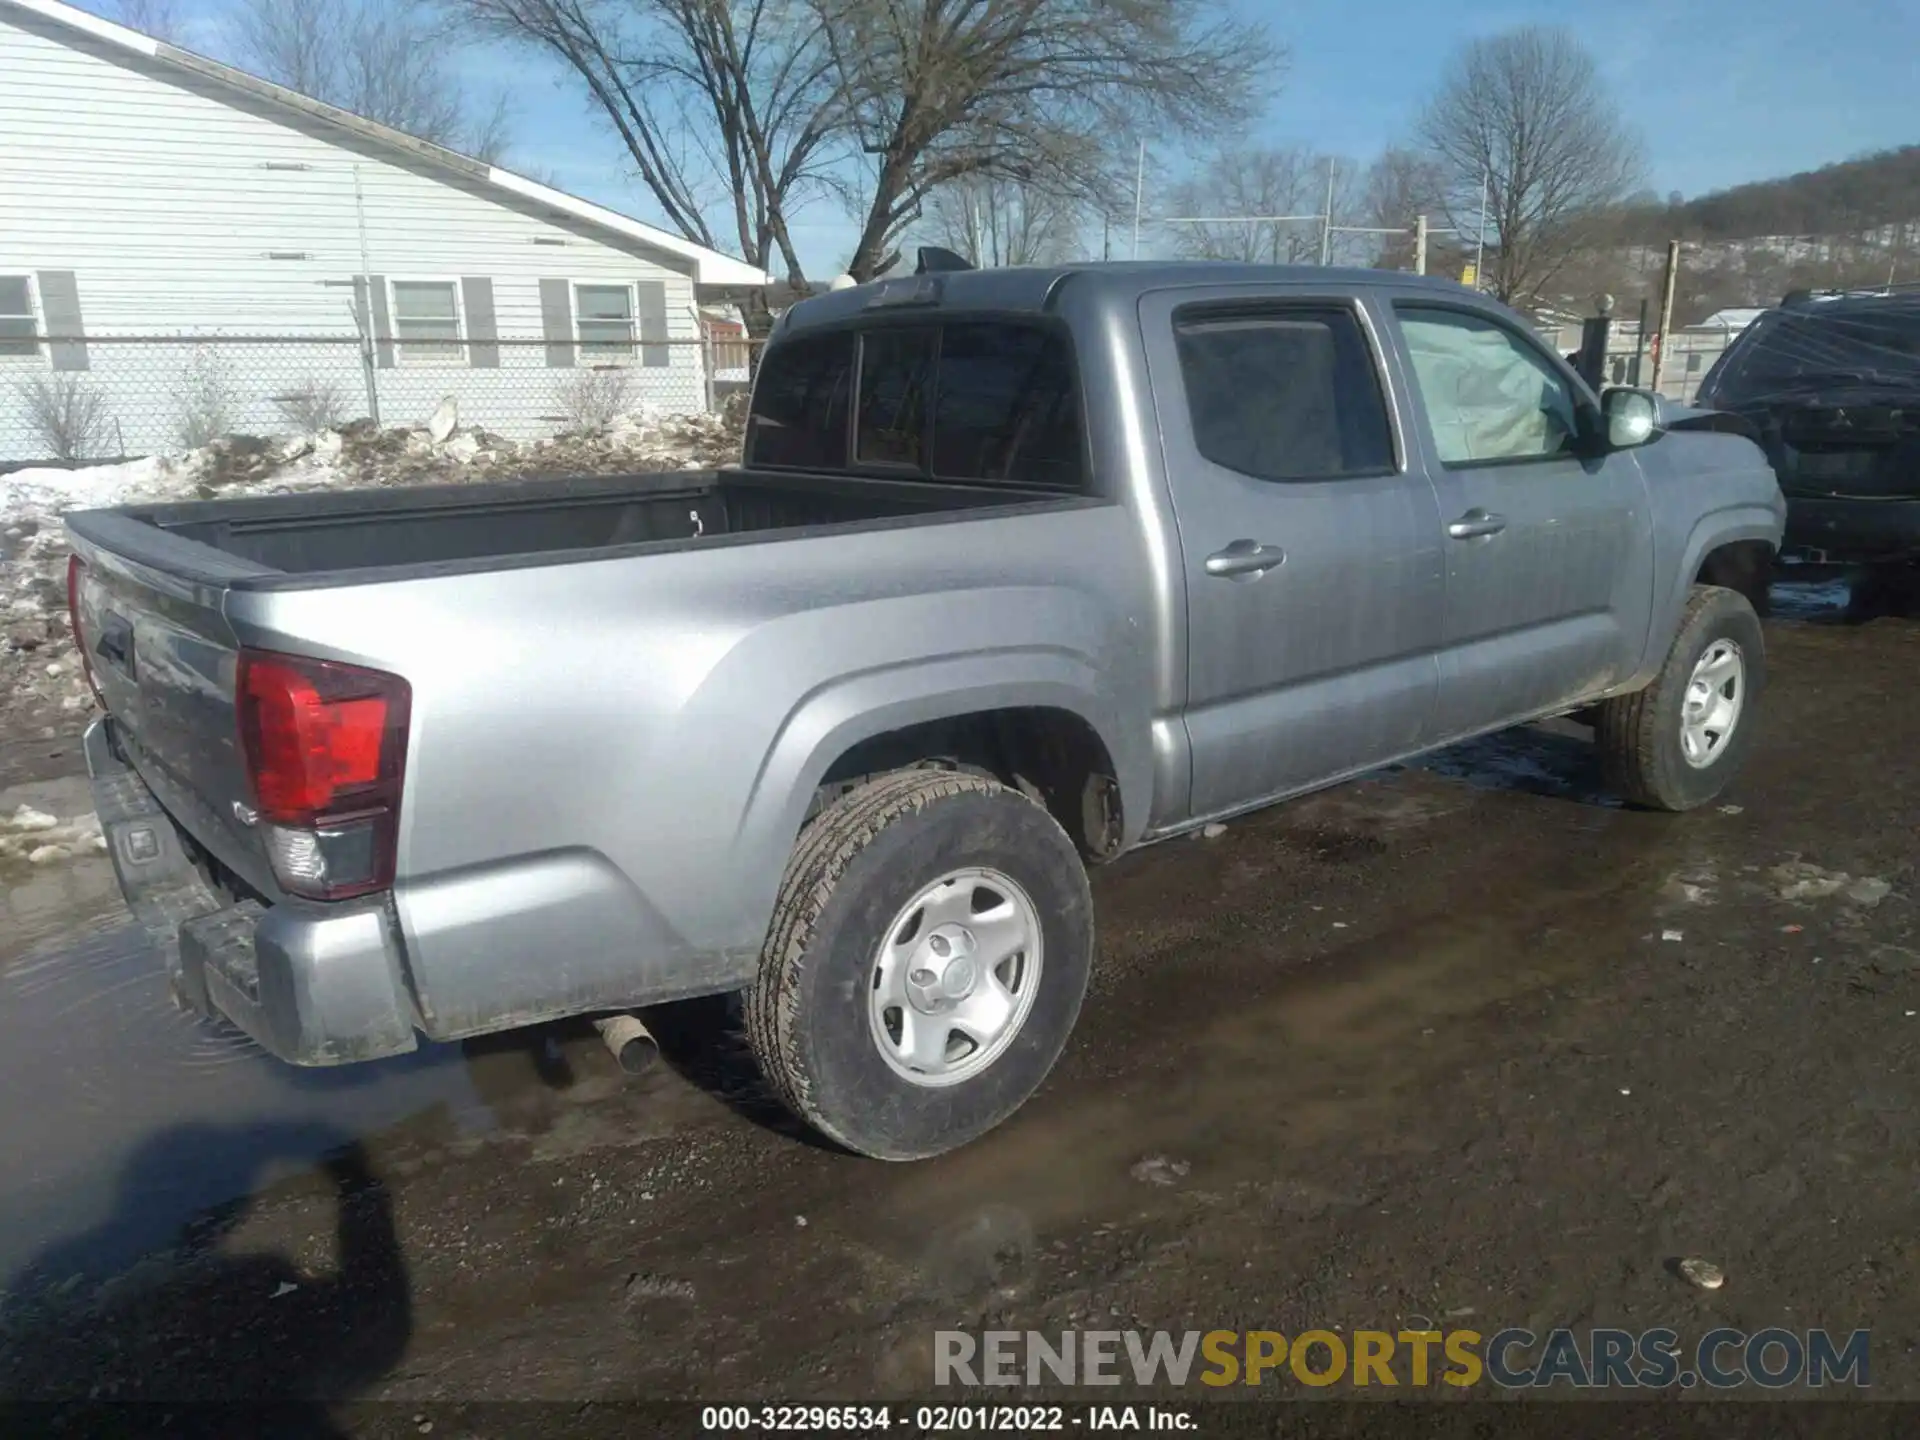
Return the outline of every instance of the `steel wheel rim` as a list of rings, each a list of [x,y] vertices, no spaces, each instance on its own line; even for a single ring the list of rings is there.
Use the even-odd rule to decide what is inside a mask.
[[[1037,910],[1024,888],[1001,871],[979,867],[951,871],[921,888],[895,915],[875,953],[869,987],[869,1027],[878,1052],[894,1072],[917,1087],[940,1088],[961,1083],[987,1070],[1018,1036],[1036,1001],[1043,962],[1043,934]]]
[[[1689,766],[1698,770],[1711,765],[1723,754],[1739,722],[1746,695],[1744,657],[1737,643],[1723,637],[1710,644],[1697,661],[1683,696],[1681,719],[1681,744],[1683,757]]]

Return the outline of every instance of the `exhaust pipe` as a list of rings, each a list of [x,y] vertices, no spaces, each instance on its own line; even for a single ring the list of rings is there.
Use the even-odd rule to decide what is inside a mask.
[[[633,1014],[620,1014],[596,1019],[594,1024],[603,1042],[626,1074],[637,1075],[647,1071],[658,1057],[659,1049],[657,1042],[640,1019]]]

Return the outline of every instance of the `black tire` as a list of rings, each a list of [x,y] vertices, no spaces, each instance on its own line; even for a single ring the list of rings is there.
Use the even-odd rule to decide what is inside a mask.
[[[1697,808],[1716,798],[1736,774],[1751,747],[1766,680],[1764,638],[1759,620],[1745,596],[1719,586],[1694,585],[1677,631],[1662,669],[1644,690],[1606,700],[1597,709],[1596,738],[1610,787],[1627,802],[1646,808],[1675,812]],[[1710,645],[1721,639],[1731,640],[1741,650],[1745,689],[1740,713],[1730,735],[1709,763],[1698,768],[1687,762],[1681,745],[1682,707],[1695,666]]]
[[[745,996],[748,1041],[772,1089],[795,1114],[845,1148],[877,1159],[908,1160],[933,1156],[977,1138],[1010,1116],[1042,1083],[1064,1047],[1084,998],[1093,948],[1092,904],[1086,873],[1073,842],[1043,807],[992,779],[964,772],[917,770],[886,774],[835,800],[803,830],[785,875],[757,977]],[[1042,960],[1031,1010],[1004,1052],[977,1074],[944,1088],[926,1088],[903,1077],[881,1056],[867,1011],[876,953],[888,925],[919,889],[951,871],[971,867],[997,869],[1025,890],[1039,918]]]

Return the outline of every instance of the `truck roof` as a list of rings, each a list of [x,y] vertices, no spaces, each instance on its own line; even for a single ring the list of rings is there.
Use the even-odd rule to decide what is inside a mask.
[[[1474,293],[1450,280],[1395,271],[1341,267],[1153,260],[976,269],[887,278],[802,300],[785,313],[780,329],[808,328],[896,307],[980,311],[1043,311],[1063,280],[1099,287],[1104,299],[1123,303],[1149,291],[1175,287],[1230,284],[1256,284],[1327,291],[1388,288],[1460,294]]]

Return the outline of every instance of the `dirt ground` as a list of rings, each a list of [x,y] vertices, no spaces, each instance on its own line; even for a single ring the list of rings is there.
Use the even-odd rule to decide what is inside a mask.
[[[290,1396],[433,1402],[674,1396],[727,1401],[925,1397],[935,1329],[1371,1329],[1589,1326],[1871,1329],[1873,1395],[1920,1400],[1920,915],[1915,912],[1920,622],[1771,622],[1772,675],[1762,743],[1725,804],[1680,819],[1625,811],[1603,798],[1581,733],[1552,727],[1506,735],[1131,857],[1097,875],[1100,957],[1075,1042],[1044,1091],[1001,1132],[939,1161],[896,1168],[838,1154],[797,1131],[764,1101],[721,1001],[655,1012],[669,1064],[631,1082],[577,1029],[468,1049],[459,1061],[488,1118],[477,1128],[440,1104],[345,1140],[331,1163],[195,1219],[179,1245],[102,1288],[82,1276],[86,1234],[52,1242],[18,1273],[0,1395]],[[1722,1267],[1725,1287],[1702,1291],[1674,1273],[1683,1256]],[[138,1171],[123,1175],[121,1209],[142,1205]]]

